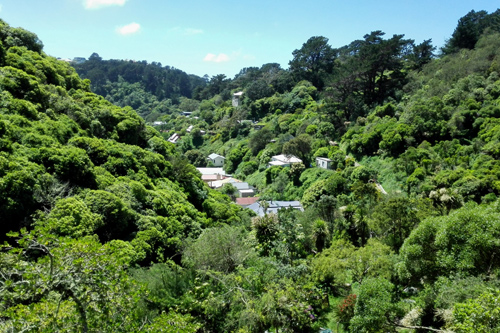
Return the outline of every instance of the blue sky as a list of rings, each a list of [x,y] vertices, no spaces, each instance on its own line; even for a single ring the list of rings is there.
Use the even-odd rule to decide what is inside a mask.
[[[44,44],[44,51],[50,55],[63,58],[87,57],[96,52],[104,59],[125,59],[153,61],[178,68],[190,74],[214,76],[222,73],[231,78],[243,68],[276,62],[287,68],[293,52],[312,36],[327,36],[332,47],[344,46],[372,31],[381,30],[389,37],[395,34],[403,34],[419,43],[432,37],[433,44],[439,47],[451,36],[459,18],[473,10],[485,10],[490,13],[500,7],[499,0],[450,1],[446,0],[395,1],[335,0],[299,1],[295,0],[211,1],[187,0],[183,1],[159,0],[0,0],[0,17],[13,27],[22,27],[37,34]]]

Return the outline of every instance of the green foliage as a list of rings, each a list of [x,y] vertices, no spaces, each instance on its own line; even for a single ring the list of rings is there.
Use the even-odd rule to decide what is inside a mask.
[[[137,62],[121,60],[103,60],[97,55],[82,63],[74,66],[81,77],[90,79],[92,88],[95,93],[105,96],[109,100],[119,106],[130,106],[138,110],[141,115],[145,117],[152,113],[170,113],[170,101],[181,101],[182,111],[193,111],[192,107],[186,108],[188,103],[183,97],[191,98],[194,94],[195,90],[203,88],[206,84],[203,78],[187,74],[180,70],[154,62],[149,64],[144,61]]]
[[[161,312],[173,308],[182,306],[187,301],[184,296],[195,285],[195,274],[193,270],[183,268],[176,265],[159,263],[147,268],[136,268],[131,270],[131,276],[139,282],[145,284],[149,292],[144,297],[150,305],[150,307]]]
[[[352,331],[394,331],[397,326],[416,329],[495,330],[499,264],[497,259],[500,182],[500,101],[500,35],[495,32],[497,13],[472,12],[462,19],[448,46],[476,39],[473,47],[435,59],[430,39],[418,45],[398,34],[384,40],[384,33],[377,30],[342,48],[332,50],[324,37],[313,37],[293,54],[289,72],[274,63],[243,69],[233,80],[222,75],[201,79],[153,62],[103,61],[96,53],[77,69],[90,80],[81,80],[71,66],[45,55],[35,34],[0,23],[0,216],[0,238],[25,226],[35,235],[9,241],[0,257],[1,326],[4,330],[59,331],[97,330],[108,331],[262,332],[266,330],[314,332],[325,326],[325,312],[337,311],[329,306],[328,295],[358,295],[343,303],[347,314],[335,316]],[[211,151],[226,155],[225,169],[255,186],[265,200],[301,200],[305,212],[290,209],[255,218],[229,200],[235,189],[227,186],[221,192],[209,189],[193,165],[204,166]],[[305,162],[287,167],[267,167],[272,156],[282,153],[296,155]],[[332,159],[332,171],[311,167],[312,156]],[[231,106],[231,93],[244,91],[238,107]],[[184,137],[175,145],[164,140],[175,132]],[[145,284],[146,292],[128,276]],[[182,111],[193,112],[189,118],[178,113]],[[145,124],[158,120],[153,129]],[[90,93],[90,87],[105,97]]]
[[[36,237],[26,234],[17,241],[19,245],[8,252],[1,253],[0,262],[0,269],[2,273],[0,284],[1,301],[0,308],[3,314],[1,325],[7,330],[34,330],[46,332],[55,331],[71,332],[76,330],[87,331],[92,330],[127,332],[137,328],[139,315],[138,306],[139,295],[142,291],[126,274],[127,262],[108,247],[100,244],[92,236],[76,240],[46,236]]]
[[[292,73],[300,79],[309,80],[313,85],[319,89],[322,89],[324,85],[325,77],[333,72],[334,61],[336,57],[336,52],[328,43],[328,39],[321,36],[314,37],[311,37],[307,42],[303,44],[302,48],[294,51],[293,52],[294,59],[289,62]]]
[[[189,315],[184,315],[170,311],[167,314],[163,313],[159,316],[154,319],[153,322],[143,327],[142,330],[145,332],[151,332],[184,333],[193,333],[198,332],[201,327],[201,325],[195,322],[193,318]]]
[[[371,277],[376,277],[391,278],[393,267],[393,254],[389,247],[375,240],[369,240],[366,246],[361,248],[354,247],[350,242],[341,239],[332,242],[331,246],[316,257],[312,263],[313,274],[316,280],[326,284],[328,288],[338,291],[346,287],[355,282],[360,283],[366,278]]]
[[[458,24],[450,39],[449,39],[446,44],[442,49],[443,54],[450,54],[464,48],[473,49],[482,33],[488,28],[492,31],[500,31],[500,24],[497,22],[500,15],[499,11],[489,14],[483,10],[477,12],[472,10],[466,15],[458,20]]]
[[[288,156],[290,155],[294,155],[301,159],[306,166],[310,166],[311,156],[310,158],[311,150],[311,139],[309,135],[305,134],[302,134],[289,141],[283,145],[283,154]]]
[[[499,264],[494,254],[498,245],[497,242],[499,229],[498,222],[498,211],[496,204],[488,206],[480,206],[469,204],[445,217],[429,218],[421,223],[410,235],[405,241],[400,251],[401,259],[400,274],[402,278],[410,278],[415,281],[421,280],[433,282],[439,275],[446,276],[456,273],[464,275],[483,274],[495,273],[498,268]]]
[[[103,224],[103,219],[102,215],[94,213],[91,210],[84,202],[74,197],[70,197],[57,201],[54,208],[50,212],[46,219],[44,219],[38,222],[41,228],[45,228],[50,232],[62,236],[76,237],[77,238],[94,234]]]
[[[257,216],[257,217],[252,218],[252,229],[254,230],[256,238],[259,244],[259,248],[262,255],[267,255],[271,252],[273,245],[274,241],[277,239],[279,230],[279,223],[278,216],[274,214],[266,214],[266,207],[264,201],[264,209],[265,215],[261,217]]]
[[[183,260],[187,265],[199,270],[213,270],[225,273],[233,272],[238,266],[242,265],[251,258],[253,254],[250,248],[243,240],[244,234],[240,228],[224,225],[220,227],[205,229],[198,239],[188,246],[184,252]]]
[[[248,146],[252,152],[253,155],[257,155],[260,151],[264,149],[269,141],[271,140],[273,135],[271,131],[267,128],[263,128],[262,130],[255,132],[251,135],[249,139]]]
[[[500,305],[499,300],[500,294],[499,290],[491,290],[493,291],[486,292],[474,299],[470,299],[464,303],[456,303],[453,309],[453,321],[451,328],[456,332],[492,332],[500,330]]]
[[[405,198],[402,197],[398,198],[392,198],[385,201],[376,206],[370,222],[369,222],[371,230],[376,233],[378,237],[382,238],[394,251],[398,252],[404,241],[419,222],[419,220],[416,214],[416,204]]]
[[[349,325],[350,321],[354,315],[354,311],[356,302],[357,295],[353,294],[350,294],[340,302],[335,309],[335,313],[338,320],[343,326],[347,330],[349,330]]]
[[[233,173],[237,169],[239,164],[243,161],[243,158],[248,151],[248,149],[244,143],[240,143],[240,145],[229,152],[226,157],[224,164],[225,171],[228,173]]]
[[[350,327],[353,332],[390,332],[395,331],[394,325],[399,311],[393,299],[392,292],[395,286],[384,278],[379,277],[366,279],[359,287],[359,291],[357,295],[354,316],[350,322]]]
[[[101,215],[103,220],[102,225],[96,232],[102,241],[108,241],[114,239],[124,239],[131,231],[135,217],[134,213],[120,198],[113,194],[106,191],[98,190],[90,191],[85,195],[84,200],[85,203],[93,213]]]

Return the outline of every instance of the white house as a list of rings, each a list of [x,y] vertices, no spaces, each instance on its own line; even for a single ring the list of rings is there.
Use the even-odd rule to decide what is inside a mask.
[[[269,167],[274,166],[280,166],[284,167],[289,166],[296,163],[302,163],[302,160],[293,155],[286,155],[282,154],[280,155],[276,155],[271,158],[271,160],[268,165]]]
[[[253,210],[257,215],[262,217],[266,214],[277,214],[280,209],[296,209],[302,211],[304,210],[302,206],[299,201],[268,201],[264,202],[258,201],[250,205],[246,208]]]
[[[211,162],[212,162],[215,167],[222,167],[224,163],[225,157],[222,156],[214,153],[212,153],[206,158]]]
[[[329,158],[320,157],[316,157],[316,166],[320,168],[326,169],[330,169],[331,168],[332,160],[328,159]]]

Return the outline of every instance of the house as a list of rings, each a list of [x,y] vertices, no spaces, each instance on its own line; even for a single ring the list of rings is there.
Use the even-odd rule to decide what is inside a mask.
[[[224,176],[219,179],[212,181],[208,182],[208,185],[212,188],[216,189],[230,184],[237,189],[236,197],[250,197],[255,195],[255,190],[252,186],[247,183],[237,179],[230,177],[226,177]],[[203,175],[202,178],[203,180]]]
[[[187,133],[191,133],[193,129],[194,126],[192,125],[190,125],[186,130]],[[202,130],[199,130],[199,133],[203,135],[206,134],[206,131]]]
[[[201,179],[210,186],[213,182],[222,180],[228,177],[229,176],[231,176],[226,174],[226,173],[221,166],[216,168],[195,168],[202,174]]]
[[[159,126],[164,125],[167,123],[163,121],[154,121],[153,124],[153,126]]]
[[[168,141],[175,144],[180,138],[180,136],[176,133],[175,133],[169,137]]]
[[[232,101],[232,105],[233,107],[237,107],[239,106],[241,102],[241,98],[243,94],[243,93],[241,90],[240,92],[234,93],[233,96]]]
[[[257,201],[246,208],[253,210],[257,215],[262,217],[267,214],[277,214],[280,209],[296,209],[302,211],[304,210],[302,206],[299,201]]]
[[[214,181],[210,184],[209,183],[210,187],[216,189],[221,187],[228,183],[233,183],[242,182],[242,181],[231,177],[227,177],[225,178],[220,180]]]
[[[316,157],[316,166],[320,168],[327,169],[331,169],[332,160],[327,158],[321,157]]]
[[[251,197],[255,195],[255,191],[254,188],[247,183],[245,182],[236,182],[232,183],[229,183],[237,189],[238,193],[237,197]]]
[[[74,57],[72,61],[72,63],[77,64],[81,64],[85,62],[86,60],[86,58],[82,57]]]
[[[268,165],[269,167],[274,166],[279,166],[286,167],[296,163],[302,163],[302,160],[293,155],[286,155],[282,154],[280,155],[276,155],[271,158],[271,160]]]
[[[214,153],[212,153],[206,158],[216,167],[222,167],[224,163],[225,157],[222,156]]]

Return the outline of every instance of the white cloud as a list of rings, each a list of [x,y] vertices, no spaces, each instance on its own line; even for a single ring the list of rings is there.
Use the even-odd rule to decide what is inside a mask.
[[[188,28],[186,30],[185,28],[184,34],[186,35],[190,35],[203,34],[204,32],[204,31],[200,29]]]
[[[136,33],[140,30],[141,27],[140,24],[133,22],[133,23],[120,27],[119,26],[116,30],[119,34],[124,35],[128,35]]]
[[[127,0],[84,0],[84,7],[87,9],[98,9],[102,7],[115,6],[113,5],[123,6]]]
[[[229,56],[223,53],[221,53],[217,55],[210,53],[209,53],[204,57],[203,61],[208,62],[213,62],[218,63],[227,62],[230,60]]]

